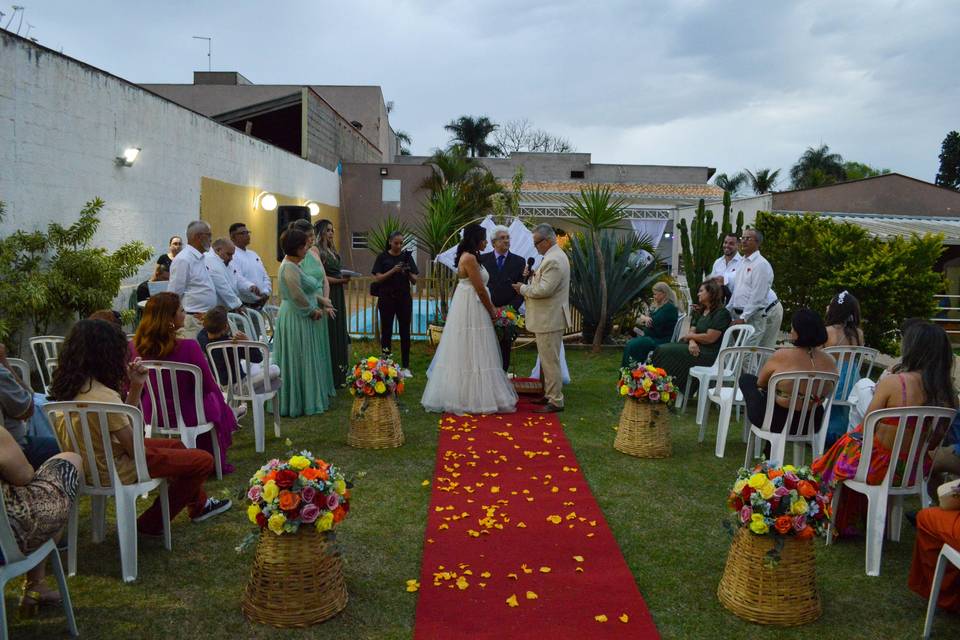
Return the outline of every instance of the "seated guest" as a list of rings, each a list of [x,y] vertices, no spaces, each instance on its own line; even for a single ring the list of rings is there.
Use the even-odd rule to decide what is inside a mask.
[[[34,469],[39,469],[42,464],[60,451],[57,441],[52,435],[46,435],[47,431],[31,433],[27,421],[32,419],[36,410],[35,395],[27,382],[20,379],[8,362],[4,345],[0,342],[0,411],[5,429],[19,446]]]
[[[902,360],[894,372],[879,381],[867,414],[880,409],[910,406],[931,406],[957,408],[957,396],[952,377],[953,354],[949,338],[943,329],[928,322],[918,322],[910,326],[903,335],[901,346]],[[812,464],[813,471],[821,476],[824,482],[835,485],[847,479],[855,477],[860,460],[863,433],[862,424],[853,431],[842,436],[834,445]],[[869,484],[879,484],[884,478],[888,468],[899,421],[894,419],[877,425],[867,478]],[[859,518],[865,511],[865,499],[863,494],[847,491],[842,494],[841,501],[834,516],[835,525],[841,535],[853,533]],[[928,452],[923,452],[924,474],[930,470]],[[912,438],[913,425],[907,425],[905,442]],[[902,461],[909,455],[909,447],[904,447],[900,455]],[[930,441],[934,447],[940,439],[935,437]]]
[[[948,502],[942,501],[940,507],[924,509],[916,515],[916,535],[908,582],[908,587],[925,599],[929,599],[936,566],[941,549],[945,544],[960,551],[960,511],[955,509],[956,502],[960,497],[960,489],[955,481],[941,488],[941,492],[953,494]],[[960,614],[960,570],[948,562],[942,581],[936,606]]]
[[[93,312],[88,318],[90,320],[101,320],[112,324],[122,330],[123,326],[122,316],[119,311],[108,309],[101,309]]]
[[[816,371],[828,373],[838,373],[834,359],[820,348],[827,338],[826,329],[818,314],[809,309],[799,309],[792,318],[792,329],[789,337],[795,348],[779,349],[770,357],[757,375],[741,373],[739,382],[748,418],[753,425],[761,426],[765,419],[769,392],[768,385],[771,375],[797,371]],[[771,432],[779,433],[783,431],[791,408],[792,384],[785,383],[774,390],[776,396],[771,426]],[[823,408],[819,403],[822,398],[812,398],[818,403],[813,413],[817,432],[821,427],[823,416]],[[800,429],[801,411],[797,408],[789,432],[795,435]],[[798,393],[797,401],[810,395],[813,389],[801,389]],[[827,394],[833,393],[832,385],[823,391]]]
[[[161,264],[157,264],[155,268],[154,273],[149,280],[142,282],[138,285],[136,297],[138,302],[142,302],[148,299],[151,295],[149,285],[150,282],[163,282],[169,280],[169,265]]]
[[[204,328],[198,335],[197,340],[205,354],[207,352],[207,345],[212,343],[246,341],[251,339],[242,332],[232,333],[227,318],[227,308],[218,305],[206,314],[203,322]],[[272,390],[278,388],[280,383],[280,367],[272,362],[269,367],[269,385],[263,385],[264,373],[261,363],[263,358],[261,351],[257,350],[250,350],[249,355],[251,362],[250,376],[255,386],[259,388],[268,388]],[[243,362],[246,357],[246,352],[240,352],[241,364],[240,372],[233,370],[234,364],[232,356],[226,358],[223,351],[217,350],[211,358],[219,380],[225,384],[228,379],[228,365],[234,381],[243,380],[248,374],[243,369]]]
[[[626,345],[622,358],[621,366],[625,367],[632,364],[645,362],[649,354],[658,346],[670,340],[678,319],[678,312],[675,293],[670,286],[663,282],[659,282],[653,285],[653,304],[650,316],[641,315],[639,328],[643,334],[630,340]]]
[[[137,357],[128,363],[126,335],[103,321],[85,320],[74,325],[64,343],[51,386],[51,397],[58,401],[76,401],[122,404],[121,390],[127,386],[126,404],[137,407],[149,373]],[[184,507],[196,523],[230,509],[231,501],[207,497],[203,489],[203,482],[214,469],[213,457],[205,451],[189,449],[178,439],[144,438],[147,470],[152,478],[167,478],[171,521]],[[134,456],[133,430],[125,416],[109,415],[106,427],[110,434],[117,474],[123,483],[134,483],[137,478]],[[94,451],[83,451],[85,473],[91,473],[91,465],[85,460],[94,457],[101,470],[101,482],[109,485],[111,481],[103,471],[106,467],[98,417],[94,415],[88,417]],[[158,498],[137,520],[138,532],[147,535],[162,535],[162,515],[160,502]],[[66,422],[61,414],[55,427],[66,447],[70,442]],[[74,416],[69,427],[79,443],[83,441],[82,429],[78,416]]]
[[[161,292],[151,297],[144,310],[144,314],[133,340],[130,344],[131,358],[141,357],[145,360],[155,360],[191,364],[201,368],[203,405],[206,420],[214,423],[214,432],[219,444],[222,469],[225,474],[233,471],[233,466],[226,462],[226,453],[232,443],[232,434],[237,428],[236,416],[226,403],[222,392],[213,376],[206,358],[196,340],[177,337],[177,331],[183,327],[185,314],[177,295],[169,292]],[[196,425],[197,418],[193,400],[194,395],[193,378],[181,373],[178,377],[178,385],[185,424]],[[197,445],[207,451],[213,452],[210,433],[199,435]],[[146,421],[151,420],[152,410],[149,394],[144,394],[143,399],[143,411]],[[169,416],[174,416],[173,398],[167,397],[166,402]],[[156,383],[151,381],[156,392]]]
[[[169,240],[167,252],[158,257],[156,264],[167,267],[168,270],[174,258],[179,254],[183,247],[182,237],[178,236],[172,236]]]
[[[698,290],[697,297],[700,308],[699,315],[692,316],[690,332],[680,337],[679,342],[663,344],[655,349],[651,359],[654,366],[665,369],[669,375],[674,376],[674,385],[684,390],[690,366],[711,366],[716,359],[724,331],[730,326],[731,318],[729,311],[723,306],[723,294],[720,286],[715,280],[709,280],[702,283]]]
[[[847,346],[864,346],[863,332],[860,328],[860,306],[858,300],[845,290],[833,297],[826,310],[825,324],[828,337],[824,347]],[[834,441],[846,432],[849,422],[849,407],[836,405],[832,407],[825,446],[830,447]],[[846,401],[847,397],[842,397],[848,375],[858,375],[860,372],[849,372],[847,362],[840,369],[835,400]]]
[[[3,493],[6,514],[16,542],[22,553],[29,554],[51,538],[58,538],[67,523],[79,484],[80,457],[73,453],[59,453],[48,459],[35,471],[10,433],[0,428],[0,489]],[[20,617],[33,617],[40,605],[57,604],[61,603],[61,594],[45,584],[45,559],[27,573],[20,602]]]

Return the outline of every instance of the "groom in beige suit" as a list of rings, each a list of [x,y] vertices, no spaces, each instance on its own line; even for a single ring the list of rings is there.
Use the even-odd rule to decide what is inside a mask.
[[[554,229],[549,224],[540,224],[533,229],[533,245],[543,257],[541,264],[528,284],[513,284],[514,289],[525,298],[526,328],[534,333],[544,381],[544,395],[543,406],[537,408],[534,413],[550,413],[562,411],[564,406],[560,358],[563,331],[570,324],[569,300],[570,266],[566,254],[557,244],[557,238]]]

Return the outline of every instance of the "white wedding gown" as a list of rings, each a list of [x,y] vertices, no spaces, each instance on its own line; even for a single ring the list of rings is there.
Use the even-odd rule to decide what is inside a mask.
[[[512,384],[503,370],[499,344],[494,327],[470,280],[464,278],[459,280],[453,296],[441,340],[427,373],[428,380],[421,401],[426,411],[460,414],[482,414],[507,413],[515,411],[518,398]],[[481,274],[484,284],[488,282],[489,274],[481,266]]]

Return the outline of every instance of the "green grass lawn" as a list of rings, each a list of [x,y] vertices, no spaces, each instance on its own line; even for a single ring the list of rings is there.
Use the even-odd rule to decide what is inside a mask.
[[[173,524],[173,552],[166,552],[159,541],[140,541],[138,581],[128,586],[122,582],[114,521],[108,516],[107,539],[102,545],[91,544],[87,500],[81,521],[78,575],[69,582],[81,635],[86,638],[265,638],[269,637],[410,638],[417,595],[405,592],[405,579],[418,578],[430,488],[420,483],[432,477],[437,439],[436,416],[423,413],[418,403],[431,350],[421,345],[414,348],[413,378],[403,399],[406,442],[400,449],[375,451],[352,449],[345,444],[350,397],[344,394],[324,416],[282,421],[283,437],[342,466],[355,481],[350,515],[338,529],[351,601],[338,617],[314,629],[281,631],[249,624],[241,615],[239,603],[252,559],[252,550],[239,556],[234,547],[251,530],[242,505],[206,523],[194,526],[183,513]],[[566,351],[574,381],[566,390],[567,410],[559,416],[589,482],[664,638],[750,638],[763,634],[778,638],[908,638],[920,636],[926,603],[906,588],[914,532],[905,521],[901,543],[885,543],[881,577],[871,578],[864,574],[864,542],[843,542],[828,548],[817,542],[818,575],[824,612],[819,622],[797,629],[769,629],[743,622],[722,608],[715,595],[730,539],[723,526],[726,493],[745,452],[738,425],[732,425],[725,460],[713,457],[717,413],[713,411],[706,443],[698,444],[692,410],[674,419],[672,459],[641,460],[618,453],[612,447],[621,401],[615,396],[612,381],[621,354],[611,351],[596,355],[580,350]],[[229,456],[239,471],[221,482],[208,482],[210,493],[235,492],[265,460],[289,449],[268,430],[267,453],[254,453],[251,418],[246,417]],[[36,621],[16,621],[16,593],[12,586],[5,595],[13,638],[65,637],[65,624],[59,609],[47,609]],[[960,638],[960,617],[940,612],[933,632],[938,638]],[[529,348],[515,353],[516,370],[528,372],[536,355]],[[369,344],[354,345],[358,355],[366,355]]]

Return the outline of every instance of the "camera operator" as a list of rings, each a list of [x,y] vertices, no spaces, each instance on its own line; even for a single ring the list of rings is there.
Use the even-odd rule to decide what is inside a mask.
[[[410,252],[403,249],[405,242],[404,235],[398,231],[389,236],[387,250],[378,255],[372,269],[375,282],[371,292],[379,297],[377,305],[380,322],[381,348],[385,354],[389,354],[391,349],[393,321],[397,320],[400,335],[402,372],[405,377],[412,376],[409,369],[410,335],[412,312],[412,298],[410,286],[416,283],[418,270]]]

